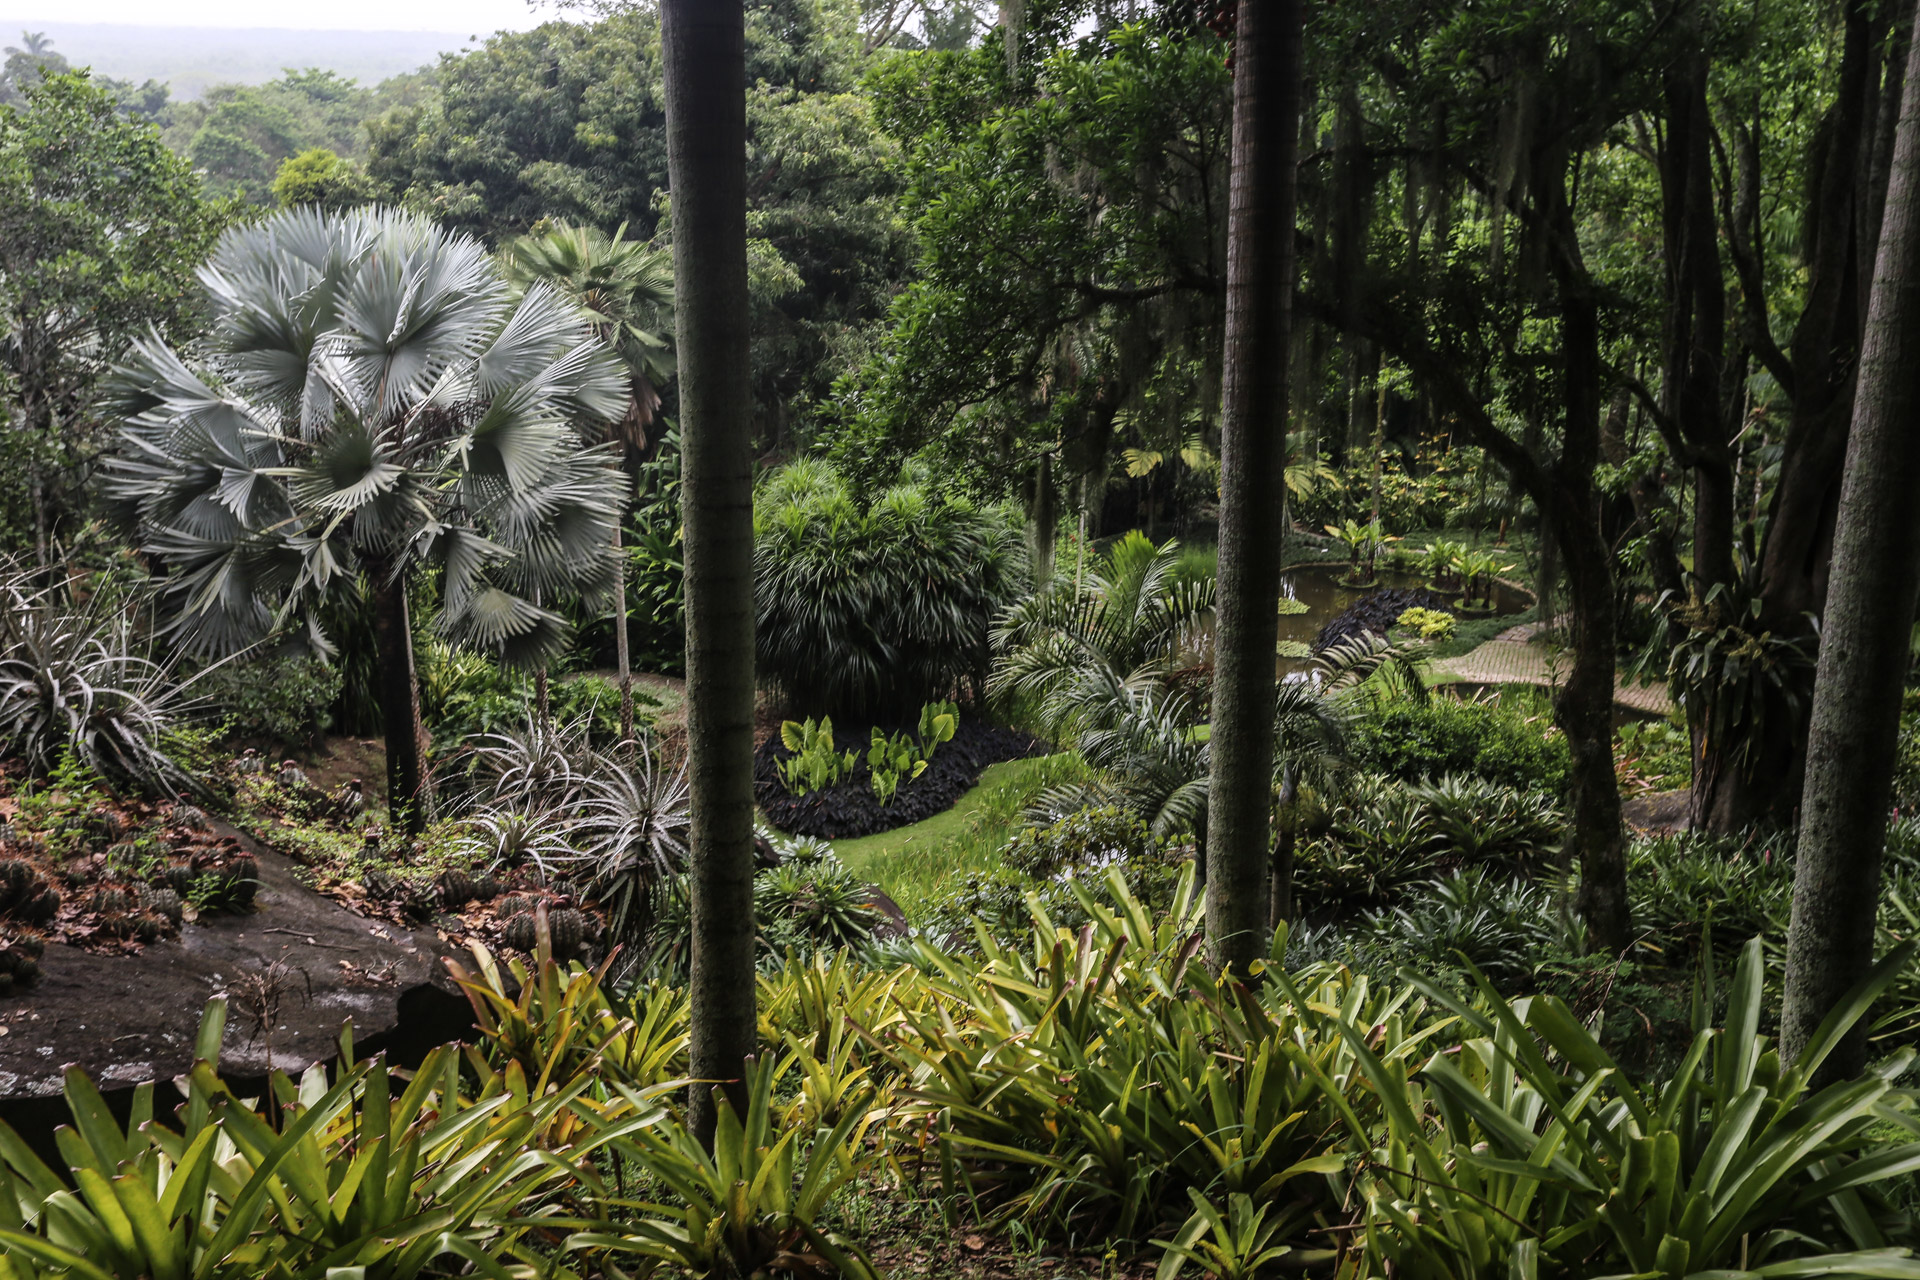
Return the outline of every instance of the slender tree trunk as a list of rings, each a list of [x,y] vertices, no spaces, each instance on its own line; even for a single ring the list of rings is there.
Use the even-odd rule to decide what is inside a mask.
[[[627,560],[622,549],[624,513],[621,522],[616,522],[613,541],[616,570],[614,589],[614,626],[617,674],[620,696],[620,740],[623,748],[634,740],[634,726],[632,682],[626,591]]]
[[[390,817],[400,832],[408,836],[418,835],[426,825],[423,760],[425,735],[421,714],[414,659],[406,574],[395,575],[390,565],[379,560],[369,564],[376,649],[380,668],[380,698],[387,766],[387,795]]]
[[[744,5],[735,0],[664,0],[661,5],[674,246],[683,458],[688,738],[692,863],[691,1074],[696,1081],[720,1082],[738,1112],[745,1115],[744,1069],[756,1037],[753,885],[754,614],[752,560],[752,407],[745,370],[749,354],[746,254]],[[693,1130],[710,1147],[717,1113],[712,1089],[696,1083],[691,1100]]]
[[[1268,928],[1270,932],[1292,918],[1293,912],[1291,879],[1296,841],[1296,824],[1299,816],[1293,810],[1299,795],[1297,780],[1290,769],[1283,781],[1275,806],[1279,819],[1273,834],[1269,871]]]
[[[534,671],[535,701],[537,723],[543,731],[550,727],[550,686],[548,670],[544,662]]]
[[[1630,922],[1625,869],[1625,840],[1613,753],[1616,616],[1616,597],[1609,548],[1591,521],[1565,520],[1555,535],[1561,542],[1572,624],[1574,660],[1566,681],[1555,695],[1556,722],[1566,735],[1571,758],[1572,846],[1581,870],[1577,901],[1593,950],[1618,956],[1630,943]]]
[[[1899,709],[1920,574],[1920,521],[1913,520],[1912,496],[1920,487],[1920,354],[1913,337],[1920,332],[1920,91],[1920,64],[1908,64],[1861,358],[1835,538],[1835,553],[1813,699],[1790,928],[1782,1025],[1783,1052],[1796,1057],[1824,1016],[1872,965],[1883,848],[1898,730]],[[1856,1074],[1865,1064],[1866,1044],[1862,1026],[1822,1068],[1828,1079]]]
[[[1802,306],[1788,351],[1769,351],[1768,369],[1791,391],[1792,407],[1759,555],[1760,628],[1814,647],[1818,637],[1807,619],[1824,611],[1855,382],[1870,250],[1862,241],[1878,231],[1867,211],[1875,205],[1872,157],[1876,90],[1882,81],[1884,20],[1868,0],[1846,0],[1841,64],[1829,114],[1815,133],[1809,168],[1820,175],[1802,216],[1802,258],[1807,262]],[[1709,831],[1729,835],[1759,820],[1785,824],[1803,791],[1812,670],[1789,671],[1785,689],[1762,691],[1762,713],[1748,721],[1765,727],[1744,768],[1738,754],[1749,745],[1737,736],[1705,744],[1695,772],[1693,810]],[[1753,244],[1735,254],[1755,331],[1765,332],[1763,256]],[[1757,158],[1747,182],[1758,183]],[[1728,242],[1739,247],[1744,237],[1729,235]]]
[[[1600,459],[1605,409],[1599,315],[1594,286],[1579,255],[1571,205],[1564,198],[1565,182],[1556,178],[1548,196],[1557,233],[1554,260],[1565,365],[1563,438],[1546,512],[1565,577],[1572,617],[1574,660],[1568,679],[1555,698],[1556,721],[1567,737],[1571,757],[1572,849],[1582,868],[1577,901],[1593,950],[1618,955],[1630,944],[1630,919],[1625,870],[1625,840],[1613,751],[1613,705],[1617,636],[1617,598],[1611,551],[1600,529],[1599,497],[1592,478]]]
[[[1219,585],[1207,837],[1207,926],[1214,965],[1242,975],[1265,951],[1272,779],[1275,667],[1287,410],[1287,358],[1293,264],[1295,175],[1301,27],[1299,0],[1240,4],[1235,42],[1233,147],[1223,405]]]
[[[51,558],[49,529],[50,525],[49,506],[42,467],[37,457],[31,457],[28,462],[29,491],[34,523],[36,567],[45,570],[50,564]]]

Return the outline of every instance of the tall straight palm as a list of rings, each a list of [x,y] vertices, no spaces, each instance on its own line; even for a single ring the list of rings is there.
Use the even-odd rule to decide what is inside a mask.
[[[628,479],[627,506],[634,500],[640,462],[646,454],[660,401],[658,388],[673,371],[667,341],[649,324],[670,313],[673,302],[671,259],[667,252],[625,238],[625,223],[611,237],[595,228],[558,223],[543,232],[519,238],[503,250],[503,265],[509,279],[523,286],[544,280],[583,310],[598,337],[619,355],[629,375],[629,395],[626,412],[615,426]],[[625,515],[614,529],[614,556],[621,569],[614,580],[613,614],[623,742],[633,738],[633,702],[622,533]]]
[[[110,464],[109,495],[138,528],[145,549],[172,570],[160,588],[176,634],[195,652],[228,653],[269,637],[302,638],[323,653],[332,649],[315,616],[331,593],[362,587],[373,600],[392,811],[410,831],[424,823],[422,744],[408,596],[421,568],[439,568],[439,628],[446,637],[522,665],[542,660],[565,643],[565,620],[538,602],[606,590],[621,483],[610,452],[583,440],[581,424],[619,416],[627,394],[619,363],[554,289],[537,284],[516,299],[482,245],[403,212],[381,209],[331,213],[303,207],[225,234],[201,276],[211,321],[196,368],[154,338],[140,344],[116,381],[126,446]]]
[[[662,0],[661,11],[677,296],[685,548],[688,750],[692,895],[690,1067],[693,1079],[723,1084],[737,1112],[745,1113],[744,1071],[756,1038],[753,885],[754,604],[750,395],[747,378],[749,344],[746,254],[744,5],[737,0]],[[695,1086],[691,1097],[693,1130],[711,1147],[718,1111],[710,1087]]]
[[[1207,935],[1214,965],[1243,975],[1264,953],[1271,888],[1269,850],[1277,609],[1284,530],[1287,381],[1295,209],[1295,171],[1300,68],[1301,10],[1297,0],[1240,3],[1237,12],[1223,394],[1219,591],[1207,833]]]

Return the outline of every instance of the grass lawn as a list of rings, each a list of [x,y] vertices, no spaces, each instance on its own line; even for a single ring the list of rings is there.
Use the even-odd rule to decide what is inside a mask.
[[[900,904],[911,920],[918,917],[922,904],[940,895],[969,873],[992,871],[1000,865],[1000,853],[1022,826],[1022,810],[1039,791],[1078,776],[1085,770],[1075,755],[1057,755],[1009,761],[987,767],[978,783],[950,809],[921,822],[868,837],[834,841],[835,852],[850,870],[875,884]]]

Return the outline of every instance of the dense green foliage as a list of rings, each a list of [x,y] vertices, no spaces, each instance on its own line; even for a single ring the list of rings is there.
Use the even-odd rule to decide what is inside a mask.
[[[343,164],[365,154],[364,121],[378,114],[402,88],[404,80],[375,91],[324,69],[292,70],[262,85],[223,85],[212,88],[196,100],[173,105],[165,133],[168,144],[205,174],[210,190],[219,195],[237,195],[254,204],[301,202],[277,186],[284,163],[299,157],[311,164],[315,153],[333,153]]]
[[[1910,1052],[1865,1078],[1812,1088],[1809,1070],[1885,984],[1885,969],[1835,1013],[1806,1061],[1785,1067],[1758,1024],[1763,970],[1757,945],[1743,950],[1714,1026],[1715,980],[1704,977],[1689,1050],[1677,1067],[1648,1075],[1623,1069],[1559,999],[1509,1002],[1482,985],[1464,997],[1415,977],[1377,983],[1335,964],[1274,965],[1256,988],[1224,988],[1193,960],[1191,878],[1153,913],[1109,876],[1107,894],[1076,893],[1089,925],[1076,933],[1034,911],[1029,939],[966,960],[911,946],[912,966],[864,968],[845,952],[771,966],[759,979],[760,1039],[744,1113],[723,1112],[711,1150],[690,1139],[676,1081],[686,1070],[687,1001],[670,986],[615,996],[587,969],[555,965],[543,941],[532,966],[476,951],[476,968],[456,968],[476,1012],[476,1043],[463,1054],[438,1049],[406,1080],[343,1043],[338,1065],[270,1081],[271,1105],[238,1099],[217,1076],[224,1003],[211,1006],[181,1108],[169,1120],[142,1085],[130,1121],[117,1120],[83,1072],[66,1078],[76,1126],[61,1132],[62,1175],[7,1133],[0,1257],[23,1278],[179,1274],[216,1279],[350,1263],[374,1277],[430,1275],[524,1263],[581,1276],[637,1260],[711,1277],[742,1274],[804,1247],[841,1275],[873,1275],[849,1201],[884,1199],[900,1174],[993,1223],[1016,1223],[1037,1240],[1140,1241],[1216,1260],[1248,1239],[1220,1228],[1258,1215],[1265,1245],[1344,1274],[1579,1276],[1606,1272],[1677,1278],[1766,1263],[1780,1274],[1913,1275],[1897,1185],[1919,1161],[1910,1093],[1894,1083]],[[236,1149],[215,1161],[222,1132]]]
[[[43,560],[53,540],[71,537],[90,508],[86,489],[99,454],[111,437],[98,403],[102,378],[135,339],[155,327],[170,339],[186,335],[200,296],[193,276],[231,212],[206,200],[192,167],[168,151],[152,126],[118,115],[111,95],[76,73],[25,83],[16,102],[0,110],[0,316],[5,328],[0,355],[10,425],[0,457],[0,525],[10,534],[9,550],[32,544]]]
[[[385,196],[497,243],[550,218],[667,241],[666,159],[658,19],[652,9],[634,6],[585,24],[548,23],[528,32],[497,35],[476,51],[443,57],[430,92],[370,123],[369,173]],[[868,57],[852,0],[761,0],[750,6],[748,76],[750,282],[753,302],[753,375],[760,429],[769,442],[783,440],[797,420],[805,420],[857,349],[859,329],[879,318],[907,266],[905,240],[893,212],[897,151],[875,126],[869,101],[855,91]]]
[[[1473,702],[1438,696],[1421,705],[1392,706],[1375,719],[1356,727],[1350,746],[1358,766],[1410,783],[1451,774],[1470,774],[1516,788],[1559,794],[1567,777],[1567,750],[1563,737],[1541,732],[1547,721],[1542,711],[1522,712],[1499,703]]]
[[[904,206],[919,232],[918,276],[894,305],[891,335],[847,387],[849,419],[833,446],[861,475],[883,474],[926,443],[937,441],[943,466],[992,487],[1005,486],[1042,454],[1064,449],[1077,470],[1103,475],[1123,443],[1177,449],[1217,415],[1207,400],[1218,379],[1227,161],[1226,69],[1213,38],[1132,28],[1051,55],[1014,79],[996,47],[893,59],[874,74],[879,119],[907,150],[911,181]]]
[[[1017,521],[1007,510],[941,494],[930,482],[904,482],[863,502],[835,471],[822,463],[796,463],[769,477],[755,497],[756,660],[761,676],[778,686],[799,710],[905,721],[930,699],[942,697],[963,681],[984,685],[989,623],[1024,584],[1026,559]]]

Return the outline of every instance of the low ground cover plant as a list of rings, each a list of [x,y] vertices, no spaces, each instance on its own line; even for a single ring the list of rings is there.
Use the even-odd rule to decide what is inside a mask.
[[[920,945],[877,966],[846,950],[792,956],[760,977],[760,1053],[750,1065],[745,1113],[724,1106],[712,1151],[692,1140],[683,1114],[687,1003],[671,986],[610,990],[604,970],[557,962],[543,937],[533,957],[453,967],[478,1012],[476,1039],[402,1074],[342,1043],[338,1061],[238,1098],[217,1070],[224,1006],[211,1005],[180,1105],[167,1114],[153,1086],[142,1086],[129,1121],[115,1119],[86,1075],[71,1071],[57,1165],[0,1127],[0,1265],[19,1278],[489,1275],[873,1275],[875,1240],[851,1229],[860,1200],[931,1193],[949,1220],[1163,1266],[1251,1276],[1262,1258],[1339,1276],[1916,1275],[1900,1188],[1920,1164],[1920,1132],[1903,1049],[1857,1079],[1811,1084],[1823,1054],[1879,1000],[1912,951],[1898,949],[1831,1016],[1801,1060],[1783,1065],[1761,1025],[1767,958],[1758,940],[1744,945],[1731,971],[1702,966],[1691,1043],[1679,1063],[1647,1076],[1620,1065],[1556,996],[1507,997],[1481,979],[1458,991],[1411,973],[1378,981],[1335,961],[1286,964],[1283,929],[1257,986],[1217,983],[1199,960],[1194,879],[1181,876],[1166,911],[1151,912],[1110,868],[1099,887],[1073,882],[1086,925],[1068,929],[1035,904],[1024,941],[965,956]]]

